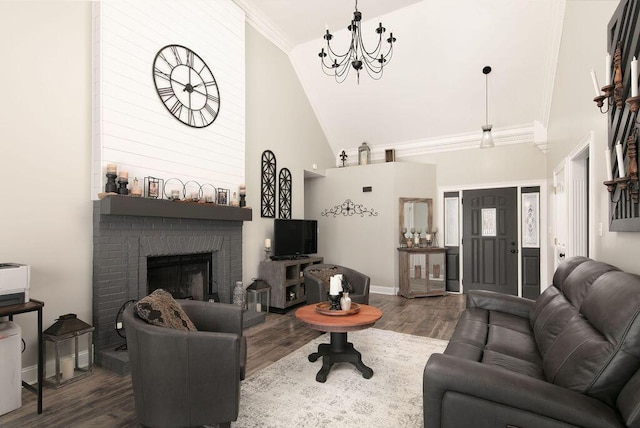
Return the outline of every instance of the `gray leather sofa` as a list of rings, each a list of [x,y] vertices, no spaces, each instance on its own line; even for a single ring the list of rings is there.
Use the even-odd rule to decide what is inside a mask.
[[[364,274],[349,268],[342,266],[330,264],[315,264],[307,267],[303,271],[307,304],[313,304],[327,301],[328,284],[330,275],[338,273],[344,275],[351,285],[353,289],[350,296],[352,302],[363,304],[368,304],[369,300],[370,277]]]
[[[225,427],[237,419],[240,399],[240,382],[243,377],[246,360],[246,340],[242,333],[242,309],[238,306],[228,304],[186,300],[176,300],[199,331],[184,331],[151,325],[137,316],[132,305],[123,314],[129,355],[137,421],[144,426],[155,427],[186,427],[218,424]]]
[[[566,260],[555,272],[552,284],[534,301],[495,293],[474,291],[468,294],[467,306],[444,353],[432,355],[425,366],[423,380],[424,427],[433,427],[599,427],[640,427],[640,277],[621,271],[613,266],[581,257]]]

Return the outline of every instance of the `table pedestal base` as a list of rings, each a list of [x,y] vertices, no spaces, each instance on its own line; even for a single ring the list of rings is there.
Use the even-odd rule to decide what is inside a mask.
[[[362,374],[365,379],[370,379],[373,375],[373,370],[365,365],[362,361],[360,352],[355,349],[352,343],[347,342],[347,333],[331,333],[330,344],[319,344],[318,351],[309,355],[308,358],[310,362],[316,362],[321,356],[323,359],[323,364],[316,376],[316,381],[324,383],[332,366],[337,363],[346,362],[353,364]]]

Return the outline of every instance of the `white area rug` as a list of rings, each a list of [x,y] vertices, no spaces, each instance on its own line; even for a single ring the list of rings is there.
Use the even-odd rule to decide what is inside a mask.
[[[313,363],[308,361],[308,355],[316,350],[319,343],[329,343],[330,337],[328,333],[319,337],[242,382],[239,419],[231,426],[244,428],[261,427],[423,427],[422,384],[423,370],[429,356],[435,352],[442,352],[447,345],[446,341],[370,328],[366,330],[348,333],[348,339],[362,355],[363,362],[375,371],[371,379],[364,379],[359,371],[350,363],[340,363],[333,366],[325,383],[319,383],[314,379],[322,364],[322,358]]]

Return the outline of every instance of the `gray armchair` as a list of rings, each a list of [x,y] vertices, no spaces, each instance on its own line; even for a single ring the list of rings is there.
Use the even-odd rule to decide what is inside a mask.
[[[370,277],[352,269],[338,265],[328,264],[316,264],[306,267],[303,271],[307,301],[308,305],[327,301],[327,295],[329,280],[330,277],[341,272],[351,285],[353,289],[350,295],[352,302],[364,304],[368,304],[369,298]]]
[[[151,427],[184,427],[219,424],[223,426],[230,426],[230,422],[236,420],[239,412],[240,382],[243,377],[246,359],[246,340],[242,335],[242,309],[237,305],[186,300],[177,300],[198,330],[189,332],[151,325],[137,316],[134,306],[128,306],[123,315],[129,354],[136,412],[139,423]]]

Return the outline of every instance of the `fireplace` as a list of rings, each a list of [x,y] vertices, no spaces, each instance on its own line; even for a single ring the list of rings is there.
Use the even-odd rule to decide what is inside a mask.
[[[175,299],[190,299],[204,301],[211,300],[216,301],[220,300],[216,285],[212,280],[212,253],[197,253],[193,254],[147,257],[147,293],[151,293],[157,289],[163,289],[171,293]]]
[[[150,293],[149,285],[156,288],[168,288],[172,283],[176,283],[181,297],[189,295],[200,300],[212,299],[226,303],[232,303],[232,290],[236,281],[242,281],[242,238],[243,221],[251,220],[251,209],[224,206],[215,206],[150,199],[113,196],[94,202],[93,249],[93,313],[95,362],[105,368],[123,374],[128,372],[128,360],[122,361],[113,351],[124,342],[115,330],[118,310],[130,300],[138,300]],[[155,278],[173,275],[169,266],[171,261],[178,261],[181,279],[164,280]],[[184,287],[180,282],[187,279],[192,283],[189,291],[183,291]],[[156,268],[161,270],[162,274],[153,273]]]

